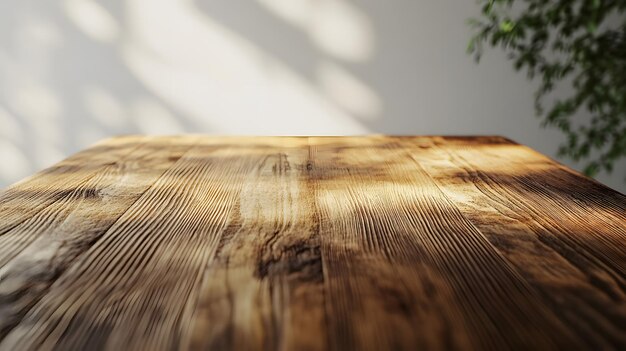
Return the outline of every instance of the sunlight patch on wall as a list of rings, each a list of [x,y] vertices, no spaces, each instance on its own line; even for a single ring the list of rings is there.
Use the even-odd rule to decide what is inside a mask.
[[[6,51],[0,49],[0,73],[2,76],[0,83],[7,85],[7,92],[11,94],[13,81],[21,82],[25,80],[30,80],[34,77],[39,80],[46,75],[53,69],[53,62],[50,58],[53,53],[60,48],[64,40],[63,35],[56,24],[37,15],[32,14],[26,15],[19,13],[14,15],[19,19],[21,25],[15,27],[12,32],[13,36],[11,46],[6,45]]]
[[[354,62],[366,61],[372,57],[374,50],[374,38],[372,25],[368,17],[354,5],[345,0],[257,0],[269,11],[280,18],[306,32],[314,43],[322,50],[336,58]]]
[[[52,166],[53,164],[58,162],[64,159],[66,155],[57,145],[49,142],[37,142],[33,150],[33,161],[36,169],[41,169]]]
[[[322,89],[332,100],[347,111],[357,116],[368,119],[376,119],[382,111],[382,101],[372,89],[367,85],[359,80],[344,68],[331,62],[323,62],[318,68],[318,78]]]
[[[70,20],[86,35],[93,39],[104,42],[111,42],[117,39],[119,32],[119,26],[115,19],[104,7],[94,0],[64,0],[63,4],[66,13]]]
[[[24,115],[30,116],[33,121],[36,119],[45,120],[52,120],[57,118],[61,111],[61,107],[60,103],[53,93],[50,90],[43,86],[34,82],[23,81],[15,86],[13,98],[13,107],[19,112]]]
[[[36,134],[39,139],[43,141],[57,144],[61,142],[62,136],[61,127],[59,124],[59,118],[63,110],[61,103],[55,94],[47,87],[42,84],[23,76],[22,75],[21,80],[14,79],[10,87],[8,103],[18,115],[22,117],[29,125],[30,129]]]
[[[63,107],[58,97],[52,92],[50,88],[37,81],[32,79],[27,76],[15,74],[14,79],[10,80],[11,84],[7,96],[7,106],[27,124],[26,128],[29,132],[29,141],[32,155],[31,163],[37,168],[46,167],[62,159],[64,155],[58,147],[65,141],[61,116],[63,112]]]
[[[312,9],[314,5],[314,1],[308,0],[256,0],[272,13],[278,17],[294,26],[305,28],[309,27],[311,23],[311,19]]]
[[[25,155],[21,151],[20,149],[8,140],[0,138],[0,158],[5,166],[0,167],[0,179],[5,183],[12,182],[26,175],[30,170],[29,162]]]
[[[362,14],[355,8],[346,1],[326,0],[316,4],[317,10],[311,31],[312,38],[318,44],[320,48],[337,57],[349,61],[365,61],[371,57],[373,52],[373,36],[371,28],[366,16]]]
[[[118,130],[122,130],[128,126],[128,117],[124,107],[117,98],[103,88],[95,86],[88,86],[83,89],[83,98],[86,111],[98,122],[102,125],[111,129]]]
[[[312,85],[258,47],[201,14],[189,0],[174,1],[160,0],[127,0],[127,12],[130,40],[123,45],[123,56],[128,67],[145,86],[165,102],[191,118],[194,123],[203,129],[221,133],[278,134],[339,134],[366,133],[365,128],[322,96]]]
[[[23,22],[22,27],[18,29],[19,31],[17,35],[19,39],[23,39],[27,41],[25,44],[29,45],[30,48],[34,48],[46,50],[59,46],[63,41],[63,37],[58,27],[46,19],[35,16],[30,16],[33,18],[24,19]]]
[[[179,134],[184,133],[184,129],[172,114],[156,100],[149,98],[142,98],[133,102],[130,109],[130,115],[141,133],[166,135]]]
[[[24,134],[16,118],[7,111],[2,107],[0,105],[0,139],[7,139],[11,140],[15,142],[23,139]]]

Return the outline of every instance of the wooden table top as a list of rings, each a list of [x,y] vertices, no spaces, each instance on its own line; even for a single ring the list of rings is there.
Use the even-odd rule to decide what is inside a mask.
[[[0,350],[181,349],[285,350],[498,349],[626,349],[626,197],[577,173],[524,146],[500,137],[253,137],[247,138],[130,136],[109,139],[23,181],[0,193]]]

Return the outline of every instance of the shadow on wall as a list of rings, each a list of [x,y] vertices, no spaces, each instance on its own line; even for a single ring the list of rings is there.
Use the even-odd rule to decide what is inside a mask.
[[[347,70],[342,62],[357,63],[370,59],[374,49],[372,28],[366,16],[346,1],[241,1],[231,6],[217,1],[198,1],[137,0],[100,2],[93,0],[65,0],[60,2],[31,1],[3,3],[0,33],[0,74],[3,78],[0,93],[0,153],[5,164],[12,166],[0,169],[0,186],[13,181],[107,135],[125,133],[171,134],[184,132],[258,134],[339,134],[364,133],[369,130],[354,116],[378,117],[382,109],[380,98],[365,84]],[[238,33],[214,19],[217,14],[239,26],[251,17],[268,33],[279,37],[257,36],[258,42],[249,41],[243,34],[255,37],[255,28],[238,26],[244,33]],[[284,62],[281,57],[295,57],[291,62]]]
[[[0,160],[0,188],[110,135],[134,133],[161,134],[184,133],[294,135],[386,133],[399,134],[503,134],[551,154],[561,138],[554,131],[542,131],[532,116],[532,86],[515,74],[501,57],[489,58],[479,67],[463,53],[469,35],[464,21],[476,11],[475,3],[445,0],[422,3],[411,0],[182,0],[58,0],[26,0],[0,3]]]

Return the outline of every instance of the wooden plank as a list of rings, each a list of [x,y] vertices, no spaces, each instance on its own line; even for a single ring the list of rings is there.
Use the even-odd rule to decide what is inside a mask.
[[[620,348],[626,345],[626,282],[623,269],[626,249],[626,197],[562,166],[528,148],[499,137],[485,138],[411,138],[406,140],[412,147],[412,155],[436,181],[445,194],[454,201],[463,213],[516,268],[533,287],[538,290],[548,306],[574,331],[584,340],[586,347],[594,349]]]
[[[312,165],[320,214],[320,231],[327,298],[327,310],[331,347],[338,350],[355,349],[397,349],[486,348],[501,349],[514,347],[544,349],[579,345],[577,337],[567,331],[517,272],[443,194],[430,178],[393,139],[382,138],[314,138]]]
[[[315,204],[307,167],[309,157],[307,138],[255,138],[253,142],[243,142],[242,152],[261,155],[260,161],[251,172],[241,179],[243,188],[228,229],[224,232],[216,259],[207,269],[193,324],[193,334],[189,346],[193,349],[274,350],[324,350],[327,344],[325,324],[323,280]]]
[[[226,176],[238,174],[238,169],[249,164],[245,157],[210,145],[199,145],[191,150],[161,176],[153,186],[147,191],[49,288],[48,292],[28,313],[19,325],[14,328],[0,344],[0,349],[60,349],[122,348],[139,349],[172,348],[177,346],[183,329],[181,317],[190,312],[187,305],[201,280],[204,266],[219,241],[218,231],[227,224],[221,214],[228,212],[237,193],[237,178],[230,182]],[[233,185],[229,188],[220,193],[210,186],[217,182]]]
[[[104,169],[132,151],[145,141],[144,137],[136,136],[127,136],[106,139],[83,151],[78,153],[55,165],[21,181],[0,192],[0,235],[1,235],[33,216],[43,209],[67,195]]]
[[[101,168],[92,176],[81,183],[70,182],[64,186],[63,196],[57,196],[55,201],[27,220],[0,236],[0,338],[5,335],[18,323],[25,314],[46,292],[52,283],[86,250],[93,245],[99,238],[171,165],[175,163],[190,146],[188,143],[169,138],[139,138],[148,142],[135,148],[128,154]],[[91,165],[89,159],[83,159],[84,164],[80,166],[82,173],[85,169],[99,167]],[[62,163],[57,169],[64,168],[86,155]],[[104,158],[95,157],[94,161],[99,165]],[[50,177],[50,173],[44,172],[42,178]],[[99,146],[106,149],[108,143],[103,143]],[[117,145],[119,140],[112,140],[113,145]],[[42,195],[39,199],[46,198]]]
[[[318,339],[304,335],[305,327],[316,324],[296,317],[307,311],[323,315],[310,301],[322,305],[317,291],[309,290],[319,279],[314,256],[316,252],[313,232],[295,234],[291,221],[299,219],[305,209],[296,205],[308,201],[298,198],[300,176],[295,162],[292,166],[285,164],[292,153],[277,153],[258,143],[250,143],[244,146],[224,145],[215,140],[191,150],[150,189],[90,248],[50,288],[48,292],[2,342],[0,347],[33,349],[54,347],[77,349],[105,346],[109,348],[172,348],[196,346],[198,342],[213,341],[212,347],[226,344],[262,347],[266,345],[309,345],[317,349]],[[254,193],[256,184],[271,187],[275,181],[276,196],[270,199],[261,198],[268,191]],[[273,213],[283,215],[286,208],[295,210],[290,217],[265,218]],[[290,231],[289,236],[272,238],[280,228]],[[223,282],[237,284],[223,296]],[[278,336],[284,329],[290,332],[284,339]],[[221,305],[231,303],[226,311],[220,309]],[[215,264],[210,264],[216,254],[219,258]]]

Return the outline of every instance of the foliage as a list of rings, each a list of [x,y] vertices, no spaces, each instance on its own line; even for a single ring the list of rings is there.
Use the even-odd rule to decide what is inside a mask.
[[[611,172],[614,164],[626,155],[626,0],[479,0],[481,16],[468,21],[475,31],[467,49],[479,61],[485,44],[504,49],[514,64],[515,69],[527,71],[529,78],[541,78],[535,101],[537,115],[541,117],[543,126],[558,127],[566,136],[566,141],[559,149],[559,155],[569,157],[577,161],[587,160],[585,173],[593,175],[602,170]],[[572,93],[564,98],[553,95],[556,86],[570,86]],[[580,121],[575,115],[584,115],[584,120]],[[553,101],[547,109],[547,101]]]

